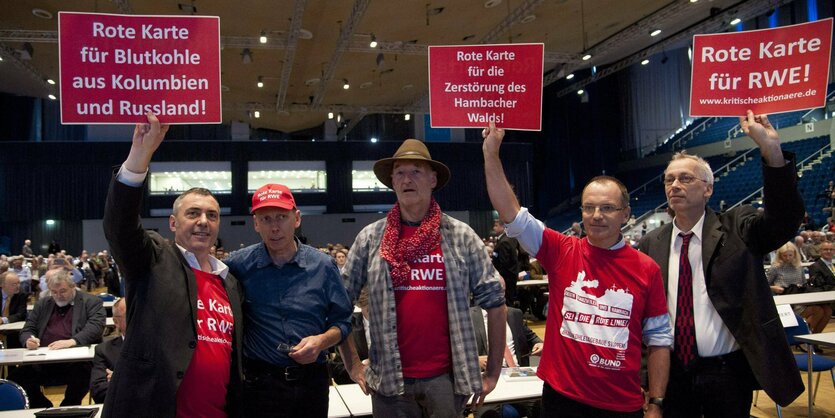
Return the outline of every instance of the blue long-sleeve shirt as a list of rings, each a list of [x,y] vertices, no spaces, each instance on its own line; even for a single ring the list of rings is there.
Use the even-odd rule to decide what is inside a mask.
[[[339,329],[343,339],[350,334],[353,307],[348,297],[334,260],[327,255],[297,241],[298,251],[290,261],[280,267],[273,263],[264,244],[258,243],[232,253],[225,261],[230,270],[243,286],[245,297],[243,306],[245,322],[243,348],[243,356],[280,366],[291,366],[297,364],[285,353],[276,349],[281,342],[293,346],[306,337],[323,333],[333,326]],[[326,357],[323,352],[316,361],[323,363]]]

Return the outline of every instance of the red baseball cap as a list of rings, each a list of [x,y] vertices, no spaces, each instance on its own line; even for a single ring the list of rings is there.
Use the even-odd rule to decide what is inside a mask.
[[[260,209],[266,207],[272,207],[289,210],[292,210],[296,208],[295,200],[290,190],[285,185],[279,184],[266,184],[257,190],[254,194],[252,200],[252,205],[251,214]]]

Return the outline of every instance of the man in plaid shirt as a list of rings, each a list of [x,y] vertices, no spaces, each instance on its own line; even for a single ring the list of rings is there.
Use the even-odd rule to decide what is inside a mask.
[[[343,272],[343,278],[350,298],[355,301],[364,287],[368,286],[370,335],[369,366],[359,364],[350,338],[341,346],[347,369],[364,390],[371,389],[374,417],[410,416],[460,417],[470,395],[474,394],[473,404],[481,404],[495,386],[500,372],[505,346],[506,312],[504,292],[481,240],[469,226],[442,213],[431,194],[446,184],[450,176],[449,170],[444,164],[433,160],[422,141],[407,138],[392,158],[378,160],[374,166],[375,175],[384,184],[396,192],[397,202],[387,217],[365,227],[356,237]],[[477,345],[469,313],[471,294],[475,303],[488,312],[489,355],[485,373],[480,373]]]

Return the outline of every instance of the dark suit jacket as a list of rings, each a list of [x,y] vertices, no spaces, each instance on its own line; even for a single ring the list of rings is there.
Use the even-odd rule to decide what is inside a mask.
[[[104,402],[108,387],[108,383],[106,375],[106,369],[115,370],[115,366],[121,353],[123,338],[118,336],[96,346],[92,366],[90,384],[90,393],[95,403],[99,404]]]
[[[530,354],[535,344],[543,342],[524,322],[522,311],[516,308],[507,307],[507,322],[511,331],[514,344],[516,360],[519,366],[530,366]],[[487,335],[481,308],[476,306],[469,309],[474,328],[479,355],[487,355],[488,349]]]
[[[822,259],[819,259],[809,266],[809,281],[811,285],[817,288],[821,291],[828,291],[835,290],[835,275],[824,263]]]
[[[21,293],[16,294],[11,296],[9,303],[9,309],[8,322],[10,323],[22,321],[27,319],[27,300],[28,296]]]
[[[72,337],[80,345],[89,345],[101,342],[106,319],[105,311],[101,300],[77,288],[73,304]],[[52,296],[37,301],[20,334],[19,339],[23,347],[30,336],[41,338],[56,305]]]
[[[702,234],[703,239],[702,250],[705,281],[710,299],[723,321],[739,344],[758,383],[772,399],[785,407],[805,390],[794,359],[789,347],[764,273],[763,256],[778,248],[793,237],[804,214],[804,206],[797,189],[793,155],[786,153],[788,164],[782,168],[764,167],[764,212],[760,213],[749,205],[738,207],[721,214],[706,210]],[[666,288],[668,281],[668,272],[672,227],[671,223],[651,231],[641,242],[638,248],[659,263]]]
[[[176,393],[192,358],[197,341],[197,288],[194,273],[175,244],[167,241],[155,232],[144,230],[140,222],[139,211],[144,193],[144,187],[131,187],[117,181],[114,175],[111,182],[106,202],[103,224],[105,235],[126,284],[127,302],[127,331],[121,354],[108,389],[102,417],[175,417]],[[243,318],[241,303],[243,295],[236,279],[230,274],[223,280],[234,317],[234,328],[231,370],[227,398],[227,410],[232,416],[237,415],[242,378],[241,365],[241,349]]]

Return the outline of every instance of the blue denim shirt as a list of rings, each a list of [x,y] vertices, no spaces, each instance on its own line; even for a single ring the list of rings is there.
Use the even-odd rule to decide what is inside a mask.
[[[294,345],[305,337],[323,333],[333,326],[339,329],[343,339],[350,334],[353,307],[348,297],[335,262],[331,257],[297,240],[298,251],[290,261],[280,267],[274,264],[263,242],[233,252],[225,261],[230,270],[243,286],[245,297],[243,306],[245,330],[243,344],[243,356],[281,366],[297,365],[288,355],[277,350],[278,343]],[[325,356],[324,351],[316,361],[324,364]]]

